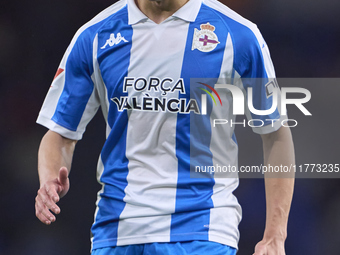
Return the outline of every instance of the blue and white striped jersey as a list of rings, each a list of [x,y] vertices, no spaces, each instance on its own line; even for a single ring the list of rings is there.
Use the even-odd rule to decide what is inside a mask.
[[[190,178],[190,171],[195,165],[237,165],[237,145],[233,126],[222,125],[218,129],[213,127],[212,119],[236,119],[232,114],[232,99],[227,90],[219,90],[213,95],[214,83],[206,83],[207,78],[222,82],[236,78],[270,78],[276,77],[267,46],[256,26],[215,0],[191,0],[170,17],[158,25],[149,19],[136,6],[133,0],[121,0],[102,12],[78,30],[62,60],[55,78],[40,112],[37,122],[67,138],[78,140],[81,139],[87,125],[100,106],[107,124],[106,133],[107,137],[98,162],[98,180],[103,185],[102,190],[98,193],[97,208],[92,230],[93,249],[150,242],[176,242],[176,241],[207,240],[237,247],[239,237],[238,226],[242,212],[237,200],[232,193],[238,185],[238,178]],[[265,84],[234,84],[243,89],[253,85],[254,106],[256,109],[270,109],[272,98],[267,96]],[[257,119],[267,119],[266,125],[254,128],[255,133],[268,133],[280,128],[275,121],[275,125],[269,125],[267,120],[280,119],[278,110],[267,116],[251,116]],[[205,97],[208,107],[202,112],[202,94],[210,93],[213,96],[218,94],[218,100],[213,102],[214,97]],[[200,78],[203,82],[194,82],[193,78]]]

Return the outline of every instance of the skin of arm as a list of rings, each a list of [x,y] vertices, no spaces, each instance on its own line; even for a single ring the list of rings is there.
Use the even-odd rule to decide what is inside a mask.
[[[41,141],[38,154],[38,170],[40,185],[35,201],[35,209],[37,218],[42,222],[48,225],[55,221],[56,217],[51,212],[58,214],[60,213],[60,209],[56,203],[69,191],[69,182],[68,175],[71,168],[72,159],[75,147],[77,141],[68,139],[53,131],[49,130],[44,136]]]
[[[287,226],[289,213],[294,189],[294,173],[265,173],[266,205],[266,224],[263,238],[255,247],[255,251],[253,255],[285,255],[284,243],[287,236]],[[288,127],[281,127],[280,129],[272,133],[263,135],[261,137],[263,142],[264,160],[265,165],[278,166],[288,166],[288,168],[295,165],[295,158],[294,147],[291,132]]]

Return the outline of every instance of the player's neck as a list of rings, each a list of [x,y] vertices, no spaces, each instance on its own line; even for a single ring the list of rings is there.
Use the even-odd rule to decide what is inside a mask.
[[[152,20],[156,23],[158,24],[160,23],[169,17],[173,14],[185,4],[189,0],[135,0],[135,2],[138,7],[148,18]]]

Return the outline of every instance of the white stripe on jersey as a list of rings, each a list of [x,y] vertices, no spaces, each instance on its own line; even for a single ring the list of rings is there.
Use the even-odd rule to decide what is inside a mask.
[[[118,236],[129,236],[133,235],[144,236],[147,227],[148,232],[154,232],[152,228],[158,229],[157,235],[163,236],[170,241],[171,213],[175,212],[177,173],[178,163],[176,158],[168,155],[176,155],[176,132],[177,114],[161,114],[154,112],[145,113],[141,111],[132,111],[129,118],[126,147],[126,156],[129,161],[128,167],[129,171],[127,178],[128,184],[125,190],[126,195],[124,199],[126,205],[121,215],[118,231]],[[182,21],[180,23],[168,22],[157,24],[149,21],[145,23],[133,25],[133,39],[128,77],[135,77],[142,73],[147,77],[152,76],[162,78],[170,77],[176,79],[180,78],[189,22]],[[175,35],[178,40],[175,46],[169,38]],[[167,97],[178,98],[178,93],[167,93]],[[129,218],[136,214],[136,210],[140,211],[141,218]],[[124,240],[119,238],[117,245],[124,245]],[[160,215],[156,223],[153,215]],[[132,96],[133,90],[128,90],[129,96]],[[158,64],[158,70],[154,64],[155,60]],[[146,241],[139,238],[138,242]],[[149,43],[145,44],[146,39]],[[151,188],[155,185],[155,189]]]
[[[101,190],[97,192],[96,209],[94,215],[94,222],[96,218],[99,210],[99,206],[98,206],[101,199],[101,195],[104,191],[105,187],[105,184],[100,182],[100,178],[104,171],[104,166],[100,155],[98,160],[97,167],[97,176],[98,184],[99,182],[102,186]],[[92,235],[91,238],[91,252],[93,248],[93,241],[94,237]]]
[[[97,57],[98,51],[98,34],[97,34],[94,40],[93,45],[93,60],[94,80],[95,80],[94,85],[96,88],[100,102],[101,108],[106,124],[106,138],[108,137],[111,131],[111,127],[108,123],[108,116],[110,101],[108,97],[107,87],[105,85],[102,78],[100,69]]]

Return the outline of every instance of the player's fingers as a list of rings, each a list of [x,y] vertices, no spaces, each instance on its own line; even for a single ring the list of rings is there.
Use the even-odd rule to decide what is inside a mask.
[[[57,203],[59,200],[59,196],[57,192],[57,184],[53,184],[55,185],[45,185],[45,188],[44,186],[47,195],[52,199],[54,203]]]
[[[36,204],[38,203],[35,204],[35,209],[36,217],[43,223],[47,225],[50,225],[51,223],[51,221],[44,216],[39,208],[40,207]]]
[[[52,199],[45,191],[44,193],[44,189],[38,191],[38,195],[43,204],[50,210],[54,212],[55,214],[59,214],[60,213],[60,209],[57,205]]]
[[[49,210],[43,202],[39,196],[37,196],[36,199],[36,205],[35,203],[36,209],[36,214],[39,219],[46,224],[50,224],[50,223],[55,221],[56,219],[55,217]]]

